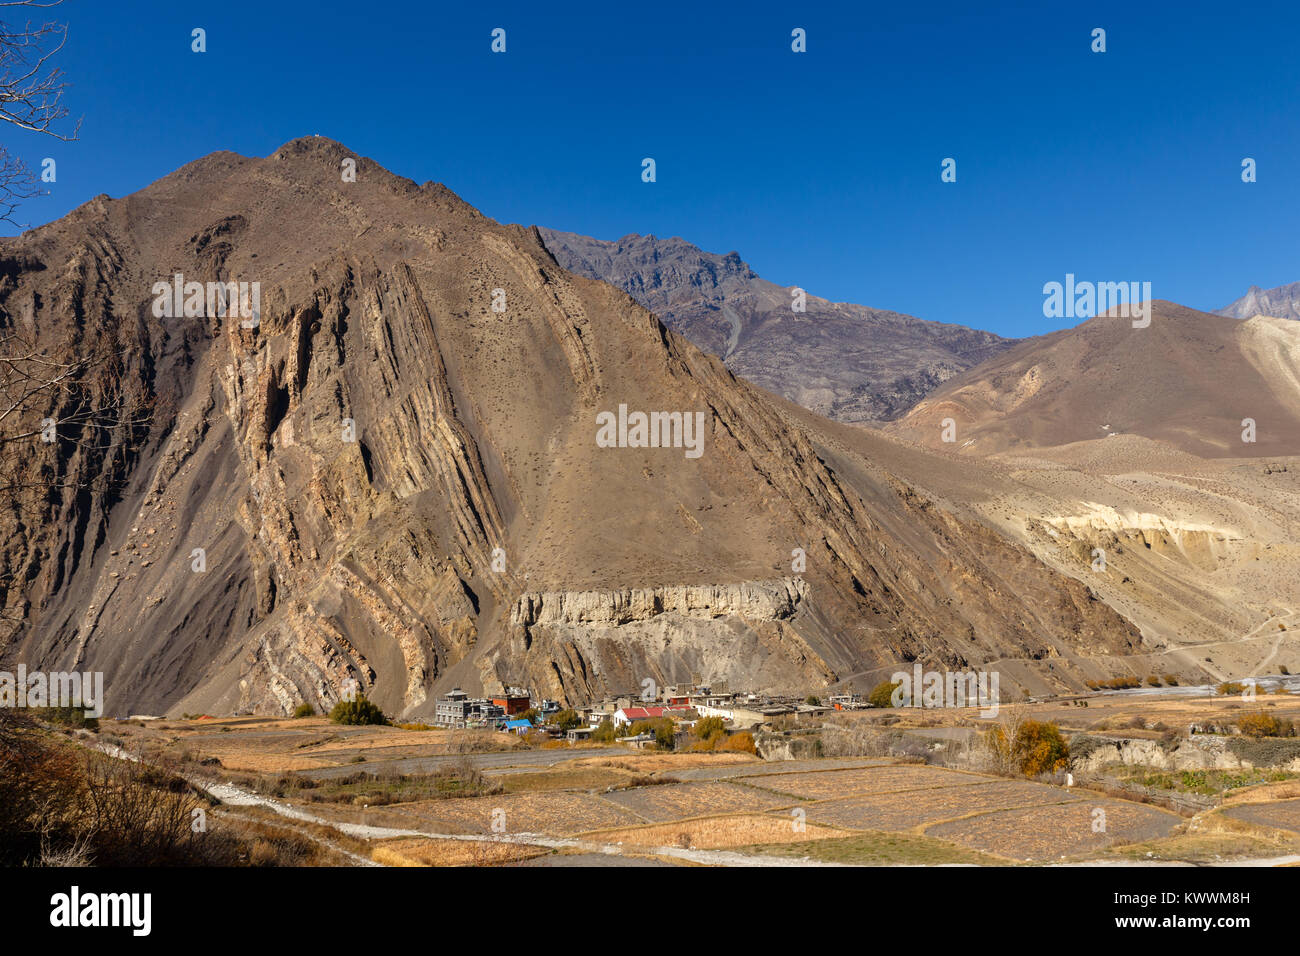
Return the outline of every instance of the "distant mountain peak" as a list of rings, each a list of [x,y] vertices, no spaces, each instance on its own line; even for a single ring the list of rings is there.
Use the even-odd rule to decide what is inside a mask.
[[[1249,319],[1256,315],[1263,315],[1300,321],[1300,281],[1266,290],[1256,285],[1251,285],[1244,296],[1222,309],[1218,310],[1218,314],[1240,319]]]
[[[946,379],[1015,344],[989,332],[919,319],[902,313],[831,301],[806,293],[806,312],[792,310],[794,286],[776,284],[760,277],[738,252],[710,253],[681,238],[630,234],[612,242],[552,229],[540,229],[543,240],[560,265],[577,274],[605,281],[623,290],[696,345],[721,357],[733,372],[812,410],[847,423],[895,419]]]

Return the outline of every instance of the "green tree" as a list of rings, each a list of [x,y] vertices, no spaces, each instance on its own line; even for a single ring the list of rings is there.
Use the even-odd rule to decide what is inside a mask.
[[[577,712],[572,709],[564,709],[553,714],[547,723],[557,726],[560,730],[565,731],[579,727],[583,724],[582,718]]]
[[[883,708],[893,706],[892,697],[896,689],[901,686],[901,682],[884,681],[877,685],[870,693],[868,697],[868,704],[874,708]]]
[[[692,727],[692,734],[701,739],[707,739],[716,734],[725,733],[725,721],[720,717],[712,716],[698,719]]]
[[[675,724],[670,718],[659,717],[636,721],[632,726],[632,734],[650,733],[654,735],[658,747],[663,750],[673,750],[675,745]]]

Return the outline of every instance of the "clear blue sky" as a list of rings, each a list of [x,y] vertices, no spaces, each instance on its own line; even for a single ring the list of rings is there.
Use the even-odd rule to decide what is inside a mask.
[[[1042,284],[1073,271],[1081,280],[1150,280],[1154,296],[1202,308],[1221,308],[1254,284],[1267,287],[1300,280],[1300,56],[1300,7],[1293,3],[852,3],[709,3],[534,3],[129,2],[69,0],[55,12],[73,27],[61,62],[74,85],[67,102],[85,120],[79,142],[63,144],[5,130],[6,142],[33,165],[50,155],[59,163],[53,195],[24,205],[20,221],[46,223],[99,193],[127,195],[194,158],[221,148],[262,156],[301,134],[324,134],[416,181],[438,180],[498,221],[540,224],[609,239],[633,232],[680,236],[713,252],[739,251],[761,276],[820,295],[1023,336],[1072,322],[1042,318]],[[1242,184],[1239,166],[1246,155],[1258,160],[1258,183]],[[792,28],[807,29],[808,53],[790,52]],[[207,29],[207,53],[189,52],[193,27]],[[957,158],[957,184],[939,181],[944,157]],[[490,53],[490,31],[507,29],[507,53]],[[1090,52],[1092,28],[1107,29],[1107,53]],[[656,158],[658,182],[641,182],[641,159]]]

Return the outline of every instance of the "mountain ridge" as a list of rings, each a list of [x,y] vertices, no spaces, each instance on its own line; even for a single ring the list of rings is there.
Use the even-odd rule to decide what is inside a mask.
[[[490,690],[514,683],[569,702],[700,673],[761,689],[801,689],[880,674],[904,660],[959,667],[1010,657],[1027,660],[1025,680],[1080,683],[1082,674],[1033,662],[1133,652],[1139,632],[1076,579],[1057,570],[959,504],[941,504],[850,449],[832,454],[825,426],[739,378],[615,288],[561,270],[536,229],[494,223],[439,185],[416,185],[326,139],[290,141],[267,158],[210,155],[121,200],[95,199],[61,221],[0,244],[0,319],[8,329],[30,329],[49,349],[106,346],[115,358],[82,374],[73,398],[84,406],[149,416],[146,425],[91,434],[83,425],[12,463],[14,481],[40,486],[12,502],[0,555],[5,610],[18,620],[0,655],[47,667],[103,669],[110,711],[288,712],[301,700],[328,708],[350,677],[391,714],[428,715],[436,692],[452,684]],[[720,603],[701,615],[669,612],[623,623],[567,617],[511,622],[522,596],[700,586]],[[705,412],[705,453],[697,460],[670,449],[596,446],[597,415],[619,406]],[[177,273],[194,282],[259,281],[260,316],[156,315],[151,289]],[[806,562],[806,591],[792,615],[768,615],[726,595],[782,578]],[[357,158],[357,183],[340,181],[340,162]],[[60,396],[30,415],[59,412]]]
[[[723,254],[708,253],[678,236],[667,239],[631,234],[610,242],[542,227],[539,232],[559,264],[575,274],[606,281],[630,295],[705,351],[718,355],[738,375],[837,421],[857,422],[896,419],[924,395],[950,377],[1012,346],[1015,340],[954,324],[933,322],[892,311],[830,301],[805,292],[805,312],[792,311],[792,289],[762,279],[735,251]]]

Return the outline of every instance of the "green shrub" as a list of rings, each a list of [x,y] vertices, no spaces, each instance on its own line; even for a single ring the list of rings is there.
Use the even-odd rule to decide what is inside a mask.
[[[292,715],[296,718],[302,718],[315,716],[315,708],[309,703],[303,702],[296,707]]]
[[[379,707],[371,702],[363,695],[359,695],[352,701],[338,701],[329,714],[329,719],[336,723],[347,725],[387,725],[388,721]]]
[[[712,716],[699,719],[694,724],[692,728],[693,735],[701,739],[707,739],[717,734],[725,733],[725,721],[720,717]]]
[[[99,728],[99,720],[95,716],[88,717],[85,713],[85,708],[75,701],[69,706],[45,707],[30,708],[30,713],[36,718],[58,726],[91,730],[96,732]]]

